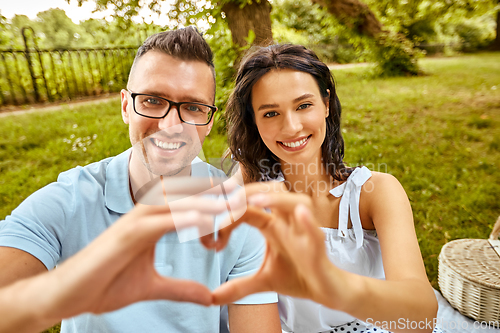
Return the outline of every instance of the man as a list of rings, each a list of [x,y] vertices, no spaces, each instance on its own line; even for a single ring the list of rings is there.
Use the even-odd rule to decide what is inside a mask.
[[[31,195],[0,224],[0,286],[46,271],[82,249],[123,215],[130,211],[141,198],[137,197],[151,181],[160,178],[163,185],[163,176],[187,175],[217,177],[221,175],[220,171],[201,163],[196,157],[213,124],[215,92],[215,77],[211,50],[195,28],[189,28],[160,33],[150,37],[139,49],[131,69],[127,89],[121,92],[121,111],[124,122],[129,125],[130,138],[133,148],[115,157],[62,173],[57,181]],[[193,280],[213,289],[227,280],[251,274],[258,269],[263,257],[264,241],[256,229],[245,227],[238,229],[225,250],[219,253],[206,251],[197,240],[181,242],[176,234],[167,234],[157,243],[155,253],[155,268],[161,275]],[[144,302],[102,315],[85,314],[63,321],[61,331],[66,332],[215,332],[226,325],[220,319],[218,307],[205,307],[188,303],[165,301]],[[229,324],[232,332],[280,332],[280,327],[276,303],[277,299],[275,294],[257,294],[228,306]]]

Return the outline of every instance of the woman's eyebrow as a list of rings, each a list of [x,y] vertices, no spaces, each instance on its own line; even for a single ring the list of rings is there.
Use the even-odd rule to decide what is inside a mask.
[[[278,108],[279,106],[279,104],[264,104],[260,106],[259,105],[258,111],[265,109]]]
[[[294,103],[296,103],[304,99],[310,98],[315,96],[314,95],[314,94],[307,93],[293,100]]]
[[[315,95],[310,93],[306,93],[298,97],[293,100],[293,103],[296,103],[302,100],[316,96]],[[260,111],[266,109],[278,108],[279,106],[279,104],[264,104],[260,106],[259,107],[257,111]]]

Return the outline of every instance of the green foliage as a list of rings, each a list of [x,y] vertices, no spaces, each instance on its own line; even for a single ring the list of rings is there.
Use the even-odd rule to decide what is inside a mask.
[[[393,33],[378,39],[378,46],[374,52],[374,58],[377,64],[376,73],[381,76],[410,76],[417,75],[421,72],[417,63],[417,60],[421,55],[418,50],[414,48],[411,42],[403,38],[397,34]]]
[[[215,105],[219,108],[215,116],[215,121],[213,131],[220,133],[225,133],[225,120],[223,116],[225,105],[234,86],[234,81],[236,73],[236,64],[239,55],[245,48],[239,48],[233,45],[230,31],[224,20],[219,20],[203,35],[214,52],[214,62],[216,73],[216,101]]]
[[[487,24],[489,23],[482,20],[472,20],[468,19],[458,23],[454,26],[454,30],[456,34],[460,40],[461,44],[461,50],[466,51],[473,51],[484,48],[494,39],[493,28],[492,24]]]
[[[24,44],[21,32],[22,27],[32,27],[36,34],[36,43],[39,48],[44,49],[57,49],[103,47],[124,46],[136,46],[141,44],[150,35],[165,30],[165,28],[154,24],[129,22],[125,24],[122,19],[114,18],[111,22],[104,19],[90,19],[83,21],[78,24],[73,23],[63,10],[57,9],[48,9],[50,10],[38,13],[36,20],[30,20],[26,15],[15,15],[10,22],[7,20],[1,22],[5,29],[0,32],[0,47],[5,48],[24,49]],[[31,33],[28,33],[29,39],[31,41]]]
[[[286,42],[303,45],[313,50],[323,61],[328,62],[346,63],[364,61],[370,59],[370,52],[373,42],[364,36],[361,36],[340,23],[335,17],[322,8],[308,0],[278,0],[273,5],[271,16],[273,24],[273,34],[275,41],[282,43]]]
[[[36,31],[44,37],[40,46],[44,48],[72,48],[78,45],[78,40],[81,36],[80,29],[66,14],[63,10],[57,8],[55,9],[50,9],[37,14],[37,18]]]
[[[364,0],[376,14],[382,23],[392,31],[402,33],[415,44],[442,44],[456,46],[459,50],[463,44],[465,50],[475,50],[484,46],[493,38],[495,27],[495,20],[494,16],[499,7],[497,0],[458,0],[454,1],[442,0],[433,1],[423,0]]]

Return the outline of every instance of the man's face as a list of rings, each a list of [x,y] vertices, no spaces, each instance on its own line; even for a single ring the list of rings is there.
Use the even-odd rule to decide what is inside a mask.
[[[139,159],[154,175],[174,175],[189,167],[192,161],[199,153],[205,138],[209,133],[213,123],[213,119],[208,125],[202,126],[191,125],[181,122],[176,107],[172,107],[167,116],[161,119],[154,119],[143,117],[134,111],[131,94],[123,89],[121,93],[122,107],[122,116],[125,123],[129,125],[129,133],[131,142],[134,147],[131,159]],[[210,67],[205,63],[198,61],[187,61],[173,57],[159,51],[149,51],[140,58],[134,68],[129,81],[128,89],[133,92],[153,95],[165,98],[174,102],[195,102],[210,105],[214,104],[214,79]]]

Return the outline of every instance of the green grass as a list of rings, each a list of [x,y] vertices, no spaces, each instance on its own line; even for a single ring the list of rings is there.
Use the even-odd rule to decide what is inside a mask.
[[[372,79],[365,69],[340,70],[334,71],[339,97],[343,106],[343,130],[346,143],[346,161],[351,165],[365,164],[375,170],[386,171],[397,177],[405,188],[410,199],[414,214],[416,231],[430,282],[437,288],[438,255],[443,244],[451,240],[461,238],[487,238],[500,212],[500,102],[500,53],[487,53],[445,59],[422,59],[421,65],[427,76],[407,78]]]
[[[500,118],[500,53],[485,53],[451,58],[421,60],[421,66],[428,75],[419,77],[380,79],[373,78],[367,68],[334,70],[338,92],[343,108],[343,131],[346,142],[346,161],[350,166],[364,164],[374,170],[389,172],[399,179],[408,193],[414,213],[417,234],[429,279],[437,287],[437,257],[443,244],[456,238],[486,238],[500,212]],[[127,128],[121,120],[118,100],[108,103],[55,112],[44,112],[0,118],[0,220],[4,217],[32,192],[48,183],[56,180],[59,172],[118,154],[130,146]],[[205,157],[220,156],[224,150],[226,139],[220,129],[215,128],[204,144]]]

